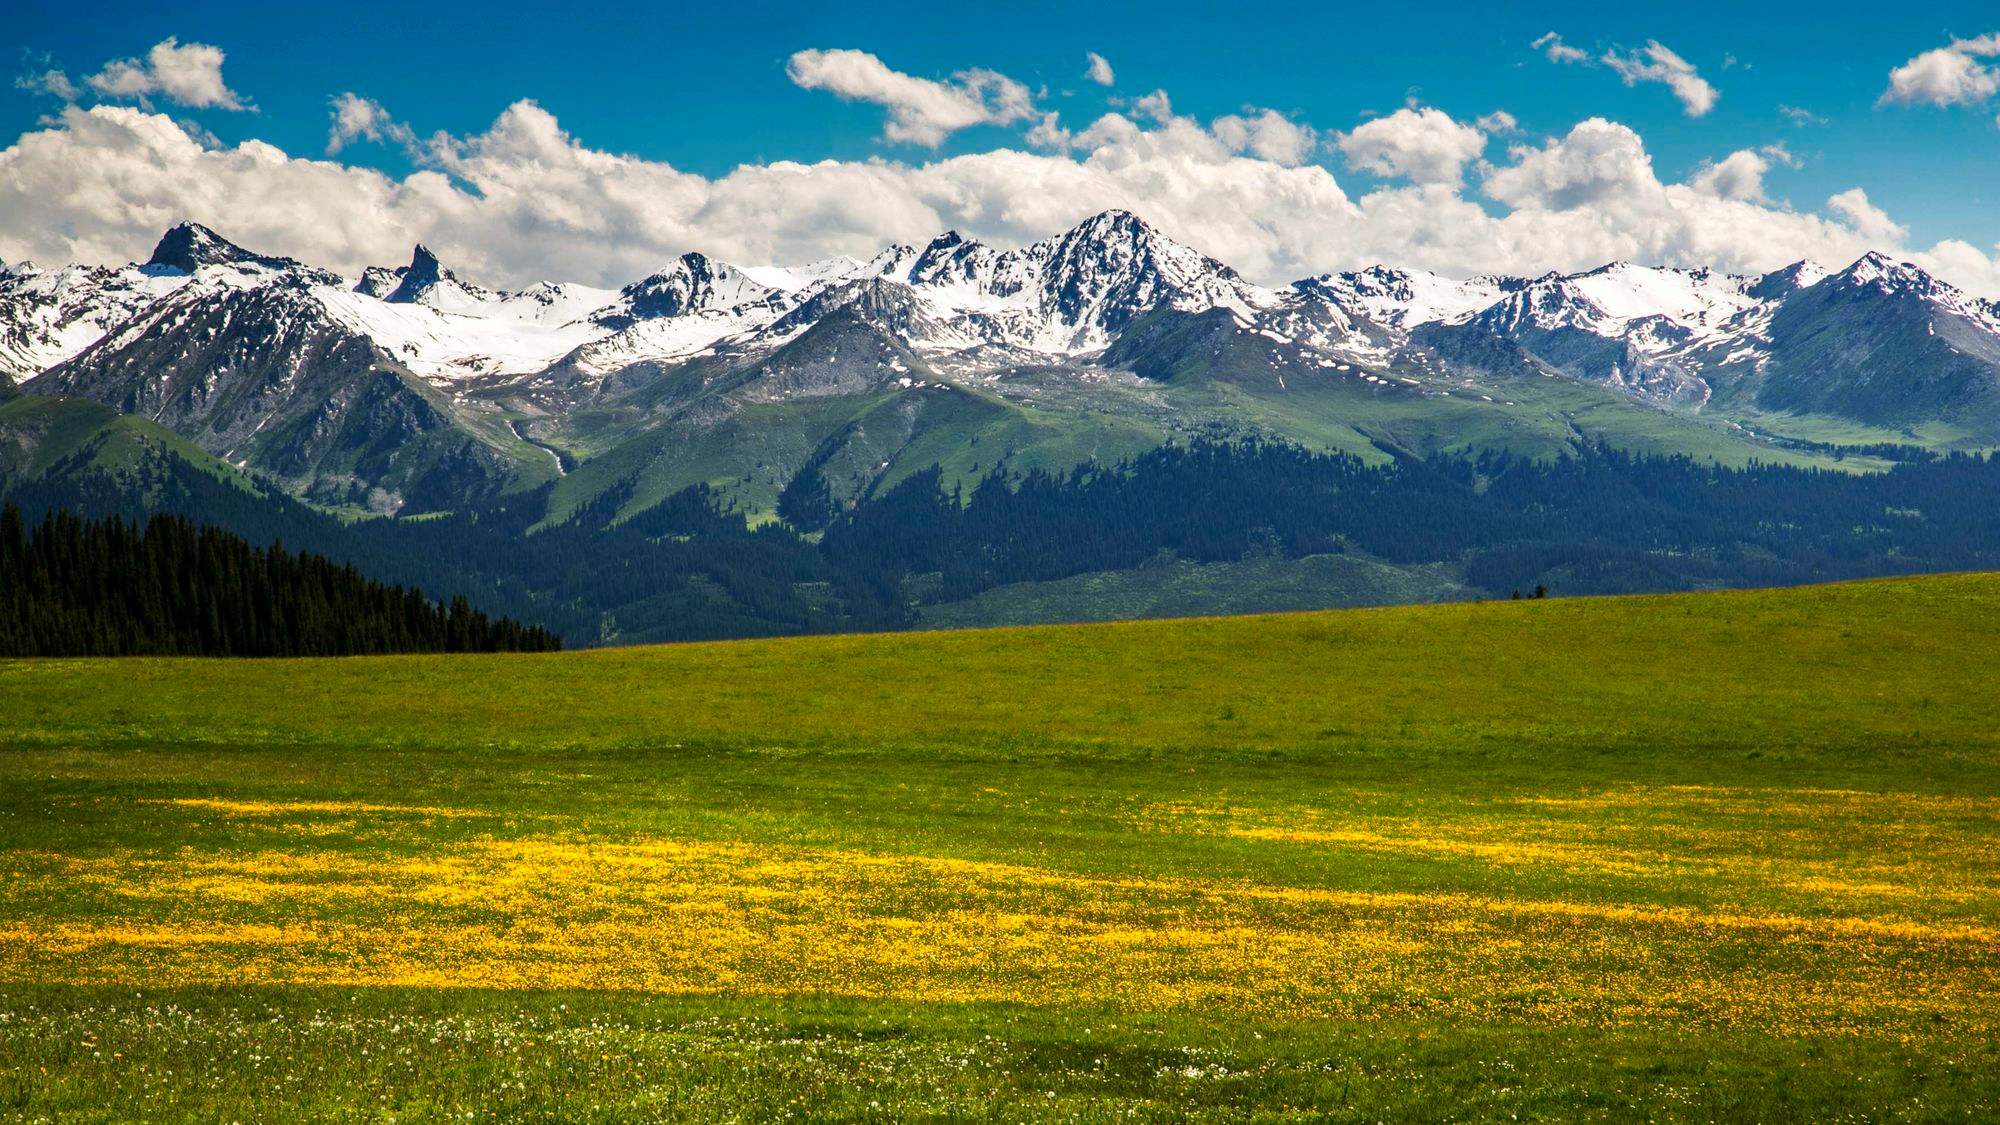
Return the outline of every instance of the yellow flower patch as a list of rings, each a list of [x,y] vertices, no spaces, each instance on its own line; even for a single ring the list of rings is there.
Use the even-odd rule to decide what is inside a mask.
[[[258,983],[633,990],[657,993],[860,996],[912,1000],[1114,1005],[1140,1009],[1208,1007],[1302,1017],[1451,1017],[1605,1024],[1668,1019],[1765,1028],[1829,1030],[1921,1018],[1987,1027],[2000,1007],[2000,932],[1987,925],[1875,915],[1808,915],[1536,897],[1278,885],[1242,880],[1089,875],[1033,865],[719,841],[540,836],[443,844],[400,854],[286,850],[15,856],[0,914],[0,980],[147,984]],[[98,906],[94,917],[35,917],[36,903],[80,886]]]

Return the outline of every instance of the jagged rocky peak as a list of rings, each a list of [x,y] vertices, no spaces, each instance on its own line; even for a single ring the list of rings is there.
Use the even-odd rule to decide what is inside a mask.
[[[193,222],[182,222],[171,228],[163,235],[145,266],[169,269],[192,274],[205,265],[259,264],[281,266],[296,264],[292,260],[256,254],[223,238],[207,227]]]
[[[341,284],[341,279],[333,272],[306,265],[293,258],[255,253],[225,239],[208,227],[192,222],[182,222],[166,232],[157,244],[152,256],[138,267],[139,272],[157,279],[190,277],[204,270],[234,271],[236,282],[273,283],[301,286]]]
[[[869,276],[840,282],[817,291],[773,322],[765,331],[769,337],[782,338],[810,328],[800,344],[815,337],[836,343],[855,328],[899,350],[934,346],[965,347],[978,342],[976,338],[940,316],[937,306],[921,298],[913,287],[891,278]]]
[[[1168,243],[1153,228],[1132,212],[1114,209],[1105,211],[1086,219],[1056,239],[1051,257],[1055,262],[1073,266],[1114,266],[1129,262],[1139,266],[1156,265],[1154,259],[1162,243]],[[1213,263],[1215,267],[1233,274],[1233,270],[1219,263]]]
[[[1229,266],[1162,235],[1129,211],[1109,210],[1090,217],[1056,239],[1033,247],[1046,257],[1043,289],[1047,306],[1067,325],[1091,324],[1113,332],[1150,309],[1164,303],[1246,308],[1261,303],[1260,293]]]
[[[967,302],[976,306],[992,298],[1009,299],[1038,286],[1043,262],[1033,247],[1005,252],[967,238],[955,230],[936,237],[916,258],[902,276],[912,285],[924,288],[949,304]]]
[[[873,276],[865,276],[829,285],[814,292],[772,323],[769,331],[780,335],[809,326],[836,311],[849,310],[855,315],[865,317],[886,312],[895,315],[914,307],[917,299],[910,287],[895,279]]]
[[[950,230],[934,238],[915,259],[905,272],[905,277],[914,284],[965,279],[977,270],[973,261],[985,247],[968,240],[956,230]]]
[[[1387,295],[1401,295],[1406,297],[1413,292],[1413,279],[1411,274],[1404,270],[1380,264],[1375,264],[1345,276],[1352,277],[1356,290],[1377,292]]]
[[[1089,217],[1055,239],[1057,245],[1075,251],[1093,247],[1114,248],[1157,259],[1162,263],[1196,267],[1205,272],[1216,272],[1232,278],[1238,276],[1234,269],[1166,236],[1135,213],[1120,209],[1109,209]]]
[[[444,279],[456,280],[454,275],[443,267],[433,252],[421,243],[415,245],[410,263],[399,267],[367,267],[353,289],[366,295],[398,303],[411,303]]]
[[[1292,285],[1293,289],[1309,296],[1316,296],[1336,304],[1378,302],[1383,304],[1410,303],[1417,299],[1416,278],[1410,272],[1379,264],[1354,271],[1324,273],[1296,281]]]
[[[1109,208],[1088,217],[1076,224],[1068,234],[1098,240],[1107,240],[1115,238],[1138,239],[1154,235],[1154,229],[1135,213],[1121,208]]]
[[[422,243],[414,245],[410,262],[397,268],[369,267],[353,287],[354,291],[395,304],[423,304],[448,312],[471,312],[482,308],[486,303],[504,296],[464,281],[442,264],[436,254]]]
[[[1866,300],[1872,298],[1885,298],[1894,303],[1912,303],[1931,313],[1945,313],[1982,322],[1984,332],[2000,331],[2000,324],[1993,323],[1995,304],[1975,297],[1910,262],[1897,260],[1878,252],[1870,252],[1842,271],[1827,278],[1815,291],[1825,293],[1829,299]]]
[[[435,254],[419,242],[414,248],[411,262],[400,271],[400,284],[383,299],[393,303],[412,303],[445,279],[456,280],[451,273],[443,268]]]

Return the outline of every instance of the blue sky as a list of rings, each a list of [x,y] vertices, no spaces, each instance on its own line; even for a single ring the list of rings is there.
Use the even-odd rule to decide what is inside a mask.
[[[1878,106],[1892,68],[1958,39],[2000,31],[2000,12],[1989,3],[1614,6],[1602,3],[1374,5],[1011,5],[983,15],[934,4],[620,6],[431,2],[327,5],[98,3],[17,3],[5,33],[18,74],[60,68],[78,84],[113,59],[140,55],[165,37],[222,48],[226,82],[255,112],[154,105],[232,145],[254,137],[302,158],[324,155],[330,97],[349,91],[379,103],[418,134],[477,135],[516,100],[532,99],[589,149],[634,155],[713,179],[742,164],[880,157],[911,164],[1023,144],[1024,123],[965,127],[935,148],[883,140],[884,108],[802,88],[787,77],[787,59],[801,49],[855,48],[899,72],[940,81],[967,68],[986,68],[1023,83],[1072,130],[1156,88],[1169,92],[1175,112],[1201,121],[1266,106],[1328,137],[1413,101],[1465,122],[1502,109],[1520,124],[1486,154],[1563,135],[1581,119],[1601,115],[1638,133],[1661,180],[1676,182],[1734,151],[1785,146],[1762,181],[1771,204],[1817,210],[1834,193],[1859,186],[1922,247],[1951,237],[1991,252],[2000,238],[2000,104]],[[1664,43],[1720,93],[1712,111],[1691,117],[1665,84],[1624,82],[1598,58]],[[0,90],[0,143],[34,130],[61,102],[19,87]],[[403,177],[413,158],[396,144],[357,143],[339,159]],[[1354,196],[1380,184],[1327,143],[1311,153]],[[1587,64],[1559,65],[1529,45],[1551,30],[1588,56]],[[1084,54],[1099,51],[1117,73],[1109,88],[1083,80]],[[1784,105],[1814,115],[1803,125]]]

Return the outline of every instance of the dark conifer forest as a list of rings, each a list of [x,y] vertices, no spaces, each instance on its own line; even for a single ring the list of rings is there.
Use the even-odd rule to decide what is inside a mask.
[[[444,606],[416,590],[371,581],[353,567],[278,547],[261,548],[216,527],[201,527],[174,515],[157,515],[141,526],[116,517],[90,521],[65,512],[51,512],[31,531],[17,508],[7,504],[0,516],[0,656],[136,655],[307,656],[424,652],[544,651],[560,647],[556,636],[544,629],[474,611],[462,596]]]

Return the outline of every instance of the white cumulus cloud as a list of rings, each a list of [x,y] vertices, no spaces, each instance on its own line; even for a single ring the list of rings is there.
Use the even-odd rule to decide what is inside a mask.
[[[326,152],[330,155],[336,154],[349,144],[362,139],[378,142],[388,140],[409,147],[415,144],[414,132],[406,125],[395,120],[381,103],[347,91],[332,100],[331,122]]]
[[[1112,66],[1103,56],[1095,52],[1087,52],[1087,66],[1084,76],[1090,82],[1107,87],[1114,84],[1115,78]]]
[[[1967,39],[1957,39],[1947,46],[1921,53],[1890,72],[1888,86],[1879,99],[1879,105],[1929,105],[1943,107],[1980,104],[2000,91],[2000,67],[1982,64],[1979,59],[2000,55],[2000,32]]]
[[[156,96],[187,107],[244,110],[253,108],[225,84],[221,71],[226,56],[220,48],[200,43],[181,44],[171,36],[152,47],[144,59],[131,58],[113,61],[87,80],[89,86],[105,97],[147,100]]]
[[[1863,188],[1854,188],[1836,194],[1829,199],[1828,207],[1859,235],[1873,244],[1889,246],[1900,245],[1907,236],[1907,228],[1895,222],[1888,214],[1871,202]]]
[[[1351,167],[1385,177],[1400,177],[1422,184],[1460,184],[1464,165],[1479,158],[1488,142],[1483,129],[1459,123],[1435,108],[1404,107],[1391,114],[1364,123],[1338,137],[1337,144]],[[1513,128],[1513,118],[1503,112],[1480,119],[1498,128]]]
[[[946,83],[894,71],[873,54],[851,49],[811,50],[794,53],[786,64],[789,78],[801,88],[831,92],[845,100],[867,102],[884,107],[890,116],[883,133],[886,140],[936,148],[953,132],[981,124],[1006,125],[1036,117],[1033,94],[1026,86],[997,72],[975,68],[958,72]]]
[[[1170,98],[1164,89],[1156,89],[1152,93],[1139,97],[1132,102],[1131,108],[1136,116],[1143,119],[1148,119],[1160,124],[1165,124],[1172,120],[1174,116]]]
[[[1766,200],[1764,177],[1772,165],[1772,158],[1764,152],[1746,149],[1733,152],[1721,161],[1704,163],[1689,180],[1690,186],[1722,199],[1756,202]]]
[[[1308,126],[1302,125],[1271,109],[1253,110],[1241,115],[1226,115],[1215,119],[1209,127],[1216,138],[1232,152],[1246,153],[1285,166],[1299,165],[1307,161],[1318,144],[1317,131]]]
[[[1562,211],[1602,204],[1629,204],[1635,201],[1650,202],[1664,190],[1655,175],[1641,137],[1628,127],[1598,117],[1579,123],[1564,138],[1549,140],[1540,149],[1519,145],[1510,151],[1513,164],[1490,171],[1483,187],[1489,197],[1517,208]]]

